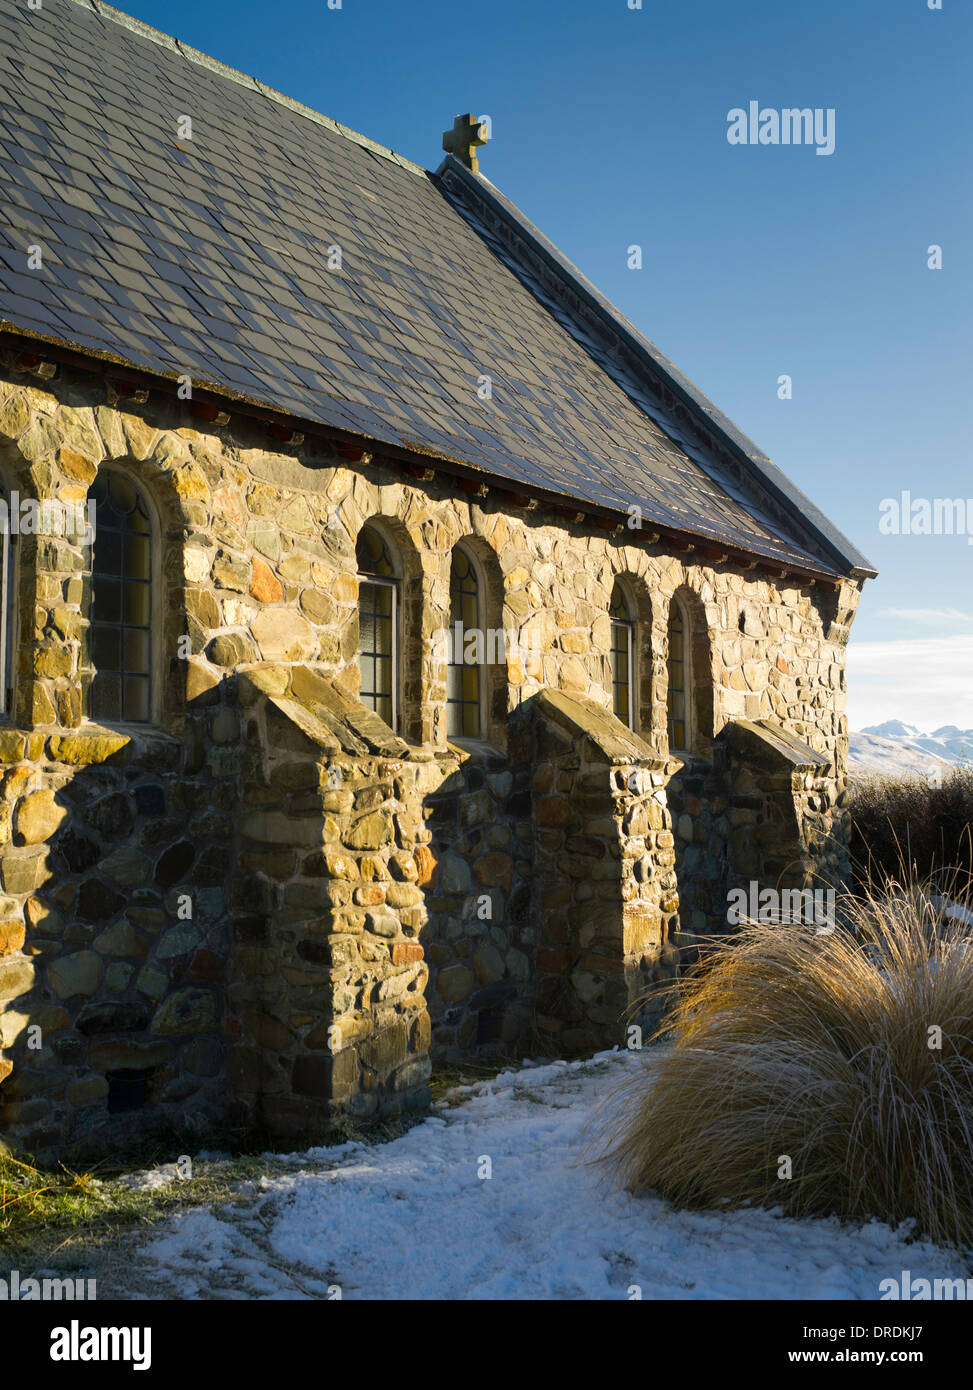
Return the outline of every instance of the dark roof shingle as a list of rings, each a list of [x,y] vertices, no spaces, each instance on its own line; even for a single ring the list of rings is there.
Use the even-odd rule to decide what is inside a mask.
[[[822,535],[817,515],[789,502],[782,511],[754,485],[741,486],[656,407],[637,381],[625,378],[553,289],[525,271],[510,248],[445,181],[93,0],[48,0],[35,12],[16,0],[0,0],[0,132],[0,325],[115,357],[150,372],[179,375],[309,421],[484,469],[497,477],[619,511],[638,504],[646,520],[815,568],[839,571],[867,561]],[[30,244],[44,247],[44,270],[26,269]],[[192,139],[179,137],[176,121],[191,117]],[[329,269],[329,247],[341,247],[341,269]],[[479,399],[477,381],[490,377],[491,398]]]

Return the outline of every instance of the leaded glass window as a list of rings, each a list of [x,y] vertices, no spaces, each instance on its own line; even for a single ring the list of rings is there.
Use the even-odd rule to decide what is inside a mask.
[[[613,588],[609,613],[611,625],[611,663],[613,710],[616,716],[630,727],[634,727],[633,670],[634,664],[634,625],[626,597],[620,585],[616,583]]]
[[[359,534],[356,551],[359,574],[359,640],[358,661],[361,678],[359,699],[377,714],[393,729],[397,727],[397,713],[398,588],[395,565],[384,537],[374,527],[364,526]]]
[[[679,602],[674,599],[670,611],[668,641],[668,727],[670,748],[683,750],[687,749],[688,711],[688,675],[687,630],[685,615]]]
[[[450,579],[450,657],[447,672],[447,737],[481,737],[481,668],[476,662],[467,663],[464,659],[466,652],[484,654],[484,635],[473,645],[466,642],[466,633],[481,630],[479,582],[472,560],[461,547],[453,549]]]
[[[0,536],[0,714],[9,715],[13,708],[14,628],[16,591],[13,578],[14,538],[11,533],[9,499],[4,488],[0,493],[3,497],[5,521]]]
[[[117,470],[102,469],[92,485],[88,499],[94,501],[94,535],[91,547],[91,586],[89,612],[88,651],[93,672],[89,697],[89,715],[94,719],[145,723],[151,719],[152,625],[151,525],[147,506],[137,487]]]

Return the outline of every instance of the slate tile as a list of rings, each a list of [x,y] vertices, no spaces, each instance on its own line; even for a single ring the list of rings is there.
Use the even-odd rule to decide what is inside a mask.
[[[637,497],[647,513],[768,548],[768,527],[720,483],[721,467],[689,435],[681,439],[657,400],[528,266],[515,265],[506,242],[452,205],[435,183],[274,101],[67,0],[44,0],[43,22],[12,0],[0,0],[0,198],[12,225],[0,229],[0,306],[27,330],[52,332],[156,366],[183,359],[192,373],[318,420],[382,439],[409,438],[441,452],[481,463],[501,476],[616,506]],[[52,254],[51,277],[38,281],[22,270],[27,239],[40,241]],[[173,111],[192,113],[196,139],[177,149]],[[476,377],[486,370],[497,391],[489,411],[475,396]],[[342,270],[327,269],[328,246],[342,246]]]

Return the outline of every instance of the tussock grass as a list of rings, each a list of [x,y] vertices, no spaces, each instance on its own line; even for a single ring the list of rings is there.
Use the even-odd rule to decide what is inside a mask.
[[[973,928],[944,915],[941,886],[889,887],[881,896],[844,899],[833,935],[815,935],[809,928],[751,923],[706,950],[700,971],[675,983],[673,1006],[662,1028],[671,1043],[625,1088],[620,1132],[608,1138],[607,1158],[626,1187],[637,1192],[651,1189],[681,1207],[767,1205],[796,1217],[831,1214],[850,1220],[912,1221],[915,1233],[956,1247],[973,1247]],[[941,1029],[941,1048],[930,1047],[933,1027]],[[786,1155],[791,1161],[791,1178],[781,1176]]]
[[[890,778],[875,775],[852,781],[848,806],[852,823],[850,848],[858,889],[867,892],[884,880],[902,875],[916,880],[954,867],[973,868],[973,768],[966,766],[946,771],[940,786],[930,786],[919,776]]]

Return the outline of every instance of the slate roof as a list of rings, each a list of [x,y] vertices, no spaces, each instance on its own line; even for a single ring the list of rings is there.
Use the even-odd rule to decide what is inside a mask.
[[[38,11],[17,0],[0,0],[0,326],[171,377],[188,373],[195,383],[321,425],[479,469],[499,479],[620,512],[639,504],[646,520],[818,571],[874,573],[867,560],[488,183],[449,157],[435,175],[95,0],[46,0]],[[26,247],[44,247],[44,270],[26,269]],[[681,420],[659,390],[660,380],[689,411]],[[192,118],[192,139],[178,138],[176,115]],[[328,269],[329,247],[341,247],[341,270]],[[480,377],[491,377],[492,399],[476,395]]]

